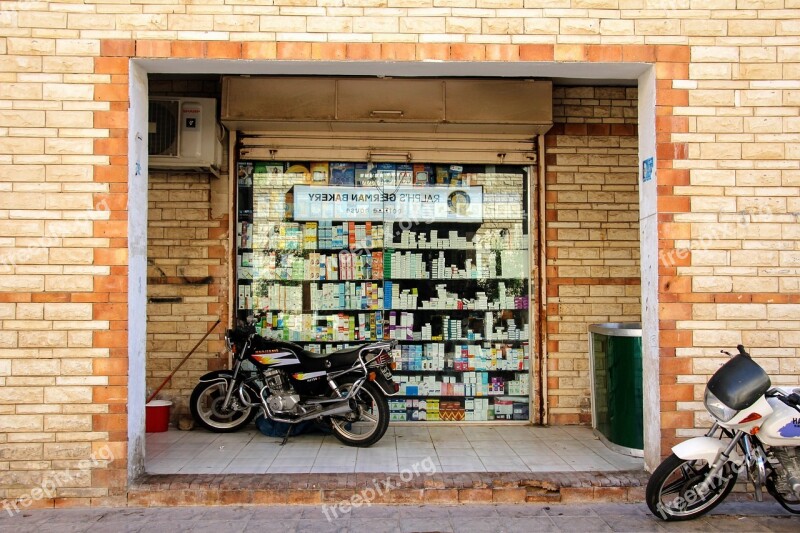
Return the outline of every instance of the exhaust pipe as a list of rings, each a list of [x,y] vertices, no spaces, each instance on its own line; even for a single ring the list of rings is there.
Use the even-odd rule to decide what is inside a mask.
[[[352,412],[353,408],[350,404],[350,400],[345,400],[329,407],[318,413],[310,413],[301,418],[301,421],[322,416],[328,416],[343,415]]]
[[[325,409],[319,411],[315,410],[307,413],[299,418],[289,419],[278,417],[273,414],[269,408],[267,402],[262,402],[262,407],[270,419],[277,422],[282,422],[291,424],[295,424],[301,422],[324,416],[329,416],[344,415],[355,410],[350,400],[343,400],[331,405]]]

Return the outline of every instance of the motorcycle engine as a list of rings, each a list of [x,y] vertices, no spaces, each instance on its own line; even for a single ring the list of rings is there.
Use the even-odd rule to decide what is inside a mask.
[[[300,396],[295,392],[282,371],[278,370],[266,370],[264,374],[265,383],[271,393],[266,399],[269,408],[274,413],[297,415],[303,413],[303,409],[299,406]]]
[[[780,463],[784,470],[779,473],[776,482],[776,487],[779,492],[784,493],[790,493],[794,492],[794,494],[800,496],[800,449],[797,447],[772,447],[771,450],[774,456]]]

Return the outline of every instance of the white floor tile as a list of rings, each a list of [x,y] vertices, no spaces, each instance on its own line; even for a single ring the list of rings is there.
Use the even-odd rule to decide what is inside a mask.
[[[316,465],[311,468],[310,473],[350,473],[355,472],[355,465],[351,465],[347,466],[346,465],[338,466],[316,466]]]
[[[338,458],[334,457],[326,458],[318,458],[314,461],[313,466],[318,467],[350,467],[356,464],[357,460],[354,458]],[[345,468],[344,472],[349,471]]]
[[[238,474],[267,474],[267,467],[260,468],[242,467],[233,467],[229,465],[220,473],[225,474],[229,474],[233,475]]]
[[[188,432],[174,431],[147,434],[147,471],[151,473],[232,473],[354,472],[397,472],[404,469],[410,470],[426,461],[441,471],[536,471],[625,470],[642,468],[643,460],[615,453],[606,447],[595,436],[589,427],[525,427],[521,426],[477,427],[393,426],[380,442],[369,448],[348,447],[330,435],[304,435],[293,438],[284,446],[280,446],[281,439],[265,437],[254,429],[230,434],[217,434],[200,429]]]
[[[471,458],[478,459],[480,455],[472,449],[442,449],[437,451],[438,457],[443,458]]]
[[[440,456],[439,461],[443,466],[465,464],[472,464],[482,466],[483,464],[480,459],[476,457],[472,458],[467,457],[467,458],[462,457],[446,456],[444,457]]]
[[[370,473],[374,474],[379,473],[385,473],[389,474],[396,473],[400,473],[399,467],[390,465],[386,466],[382,465],[374,465],[360,466],[356,465],[355,473]]]
[[[310,466],[295,466],[275,465],[271,465],[268,469],[266,473],[268,474],[279,473],[309,473],[312,467]]]
[[[437,460],[431,459],[423,461],[418,460],[400,459],[398,462],[398,467],[402,470],[409,470],[413,472],[422,472],[429,471],[432,469],[440,470],[441,465]]]
[[[512,456],[518,454],[509,445],[499,445],[483,446],[484,441],[474,443],[472,448],[478,455],[485,456]]]
[[[472,449],[472,446],[470,442],[465,440],[458,441],[452,440],[446,441],[433,441],[433,445],[437,450],[444,449]]]
[[[442,472],[448,473],[467,472],[487,472],[486,468],[482,465],[442,465]]]
[[[311,468],[314,463],[313,458],[312,460],[308,460],[300,458],[287,458],[283,459],[279,457],[274,459],[270,465],[270,467],[277,467],[281,466],[294,467],[306,467]]]
[[[536,460],[531,461],[523,459],[523,462],[533,471],[548,471],[571,470],[570,465],[564,461],[560,460],[546,460],[542,461]]]
[[[554,464],[538,465],[529,464],[530,472],[570,472],[577,471],[565,463],[563,464]]]

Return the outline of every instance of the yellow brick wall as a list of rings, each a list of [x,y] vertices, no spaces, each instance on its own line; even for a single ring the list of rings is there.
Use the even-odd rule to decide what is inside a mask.
[[[199,377],[209,371],[227,367],[227,355],[224,349],[224,333],[228,310],[228,215],[225,209],[215,217],[212,213],[212,185],[221,180],[209,174],[187,174],[153,171],[149,176],[147,350],[146,372],[148,392],[155,391],[174,370],[178,370],[156,397],[171,400],[174,406],[171,412],[173,420],[189,415],[188,399]],[[178,365],[203,337],[218,318],[223,320],[179,369]]]
[[[80,501],[114,502],[125,483],[125,403],[127,399],[126,298],[127,61],[129,56],[323,60],[630,61],[656,63],[659,143],[659,201],[660,245],[665,252],[661,267],[660,294],[663,446],[702,420],[701,391],[708,374],[717,366],[719,347],[746,341],[780,384],[798,384],[800,278],[797,271],[800,170],[800,89],[799,0],[391,0],[344,0],[340,5],[314,0],[276,0],[272,2],[178,2],[165,0],[136,3],[97,0],[91,3],[55,2],[5,2],[0,11],[0,340],[0,389],[26,388],[0,398],[0,498],[27,494],[32,483],[64,467],[54,445],[73,446],[70,457],[87,458],[109,443],[117,460],[110,468],[95,468],[57,493],[68,500],[45,499],[51,505]],[[721,238],[706,238],[721,227],[734,231]],[[78,304],[63,319],[64,304]],[[105,198],[110,210],[94,208]]]
[[[639,321],[641,316],[639,246],[637,99],[637,88],[615,87],[555,87],[553,93],[554,126],[546,136],[546,208],[547,268],[548,410],[550,423],[591,423],[590,384],[590,369],[587,326],[594,323]]]
[[[230,203],[228,193],[227,164],[223,162],[221,176],[151,169],[148,181],[148,199],[147,350],[146,373],[148,395],[162,384],[219,318],[221,322],[158,393],[157,398],[173,401],[171,416],[174,423],[189,414],[188,399],[199,377],[207,372],[228,367],[227,355],[224,349],[224,332],[228,319],[228,273],[230,253],[229,240]],[[188,76],[158,76],[149,81],[149,93],[158,96],[178,96],[220,98],[218,77]]]

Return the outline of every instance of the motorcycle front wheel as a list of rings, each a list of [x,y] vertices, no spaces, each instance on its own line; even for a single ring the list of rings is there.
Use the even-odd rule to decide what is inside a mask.
[[[372,382],[366,381],[355,398],[359,411],[354,417],[330,417],[331,429],[335,437],[346,445],[357,447],[367,447],[379,441],[386,432],[389,422],[389,412],[388,401],[377,385]],[[346,395],[352,387],[352,383],[344,383],[339,389],[342,395]]]
[[[679,521],[693,519],[706,513],[723,501],[731,491],[736,483],[737,473],[728,462],[714,478],[709,478],[710,466],[707,462],[700,460],[684,460],[672,454],[662,462],[649,479],[646,490],[646,501],[649,509],[656,516],[666,521]]]
[[[190,400],[190,411],[195,421],[201,426],[211,431],[219,433],[235,432],[245,426],[254,418],[257,409],[252,405],[242,406],[239,399],[235,393],[231,401],[231,407],[227,409],[222,408],[231,381],[217,381],[211,382],[200,382],[193,391]],[[244,393],[248,395],[249,403],[253,403],[246,388]]]

